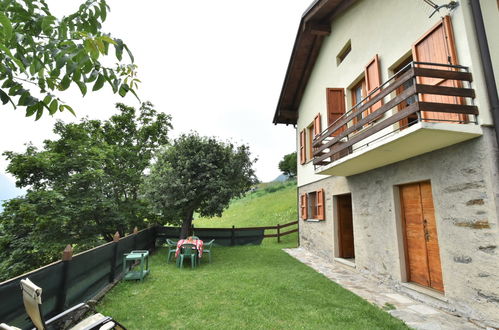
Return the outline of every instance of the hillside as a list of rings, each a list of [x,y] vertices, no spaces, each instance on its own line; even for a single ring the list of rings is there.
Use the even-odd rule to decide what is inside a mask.
[[[289,181],[285,182],[279,182],[265,183],[258,185],[257,190],[248,193],[243,197],[232,201],[228,209],[225,210],[222,217],[206,218],[198,218],[193,221],[195,227],[230,227],[233,225],[237,227],[270,226],[287,223],[297,219],[296,181]]]

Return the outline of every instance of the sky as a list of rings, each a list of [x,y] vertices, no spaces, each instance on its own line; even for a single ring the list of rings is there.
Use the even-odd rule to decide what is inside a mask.
[[[249,145],[253,156],[258,158],[255,168],[260,181],[271,181],[279,175],[278,164],[285,154],[295,151],[295,132],[293,126],[273,125],[272,121],[301,16],[310,4],[312,0],[217,0],[165,1],[107,0],[111,10],[101,30],[124,40],[134,54],[141,83],[138,93],[142,101],[151,101],[158,111],[171,114],[174,128],[171,137],[194,130],[202,134]],[[68,113],[58,113],[51,118],[47,113],[38,122],[32,117],[25,117],[24,108],[15,110],[9,106],[2,106],[0,121],[0,153],[7,151],[24,152],[27,141],[42,147],[43,139],[54,138],[52,127],[56,120],[77,121],[86,116],[90,118],[105,119],[116,113],[114,105],[119,101],[138,108],[140,104],[131,94],[122,99],[106,85],[101,91],[89,93],[83,98],[77,88],[73,87],[58,95],[76,110],[76,117]],[[83,1],[69,0],[47,0],[52,12],[57,17],[70,14]],[[14,182],[12,177],[6,173],[7,161],[0,155],[0,176],[1,191],[12,189],[1,182]]]

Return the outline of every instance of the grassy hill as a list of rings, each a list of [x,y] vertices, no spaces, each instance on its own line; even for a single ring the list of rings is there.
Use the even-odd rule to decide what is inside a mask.
[[[281,182],[263,183],[258,186],[255,191],[248,192],[244,197],[231,201],[229,208],[224,211],[222,217],[206,218],[198,218],[193,221],[195,227],[211,228],[216,227],[232,227],[232,225],[239,227],[272,226],[288,223],[297,219],[297,210],[296,181]]]

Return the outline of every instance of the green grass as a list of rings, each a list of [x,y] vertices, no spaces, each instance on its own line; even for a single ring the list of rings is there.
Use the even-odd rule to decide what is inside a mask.
[[[151,257],[151,272],[144,282],[121,282],[110,292],[106,295],[98,306],[98,310],[105,315],[111,315],[130,329],[396,329],[408,329],[400,321],[348,291],[291,257],[280,249],[287,245],[274,243],[260,246],[226,247],[214,247],[211,265],[204,262],[199,267],[193,270],[188,267],[183,269],[176,268],[174,263],[166,264],[166,250],[160,250]]]
[[[275,238],[267,238],[261,246],[214,247],[212,251],[212,263],[208,264],[206,258],[197,269],[191,270],[187,260],[185,269],[177,269],[174,263],[166,264],[166,250],[162,249],[151,256],[151,272],[144,282],[121,282],[105,296],[97,308],[103,315],[111,315],[131,330],[136,329],[408,329],[405,325],[385,312],[348,291],[286,254],[281,248],[297,246],[297,233],[282,237],[282,243],[278,245]],[[198,219],[194,222],[196,227],[230,227],[267,226],[287,223],[296,219],[296,182],[265,185],[258,190],[232,202],[222,218]]]
[[[228,209],[224,211],[222,217],[204,218],[198,218],[193,221],[195,227],[211,228],[218,227],[230,227],[233,225],[237,227],[266,226],[274,226],[278,224],[284,224],[297,220],[297,204],[296,181],[289,181],[283,183],[261,184],[257,190],[248,194],[242,198],[238,199],[232,201]]]

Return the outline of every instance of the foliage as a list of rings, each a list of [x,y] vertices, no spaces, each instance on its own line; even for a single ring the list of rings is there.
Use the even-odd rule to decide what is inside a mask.
[[[296,247],[296,237],[293,244],[285,243],[277,244],[274,239],[272,244],[260,246],[214,247],[212,253],[212,263],[206,263],[203,259],[200,266],[194,270],[176,268],[174,263],[166,264],[165,259],[166,252],[161,250],[150,258],[151,274],[140,287],[135,283],[129,281],[121,282],[103,297],[96,310],[105,315],[111,315],[131,329],[398,329],[409,329],[401,320],[395,318],[288,255],[282,248]],[[133,314],[129,311],[133,305]]]
[[[220,215],[227,206],[232,198],[242,196],[256,180],[252,166],[255,161],[250,158],[249,148],[245,145],[235,146],[231,143],[225,143],[210,137],[202,137],[195,133],[181,135],[174,144],[161,152],[148,177],[144,186],[146,194],[156,207],[158,212],[162,214],[165,220],[173,224],[182,222],[182,238],[186,235],[192,220],[193,213],[197,212],[202,216],[209,216]]]
[[[292,177],[296,177],[297,173],[297,153],[295,152],[291,153],[284,156],[283,160],[280,161],[278,165],[279,170],[281,170],[284,174],[289,176]]]
[[[136,75],[133,55],[123,41],[102,32],[101,27],[107,16],[109,8],[105,0],[86,0],[75,13],[59,19],[52,15],[49,8],[44,0],[0,0],[0,84],[0,99],[3,104],[10,102],[13,106],[26,107],[26,116],[36,115],[36,119],[40,118],[45,110],[51,115],[58,111],[67,110],[74,113],[73,109],[56,95],[55,91],[65,91],[73,84],[77,85],[84,96],[87,92],[88,86],[92,84],[92,91],[99,90],[106,83],[112,87],[113,92],[123,96],[129,91],[137,96],[134,90],[139,82]],[[101,57],[109,54],[111,44],[114,48],[116,58],[121,62],[124,49],[132,62],[128,64],[118,64],[113,68],[104,66],[100,61]],[[28,85],[36,88],[35,92],[30,91]]]
[[[20,269],[27,270],[45,263],[58,255],[66,243],[75,243],[77,249],[94,245],[97,238],[109,241],[117,230],[123,235],[134,227],[143,227],[156,220],[149,203],[138,192],[144,173],[157,149],[168,142],[167,135],[170,126],[170,116],[155,111],[150,103],[144,103],[139,112],[122,104],[116,106],[121,112],[105,121],[84,119],[79,123],[65,124],[57,121],[53,131],[59,136],[57,140],[46,140],[42,151],[29,144],[24,153],[4,152],[10,162],[6,170],[16,177],[16,186],[29,188],[26,196],[14,199],[4,204],[5,210],[0,216],[0,225],[3,229],[0,252],[1,267],[11,275],[17,274]],[[24,258],[22,265],[12,264]]]

